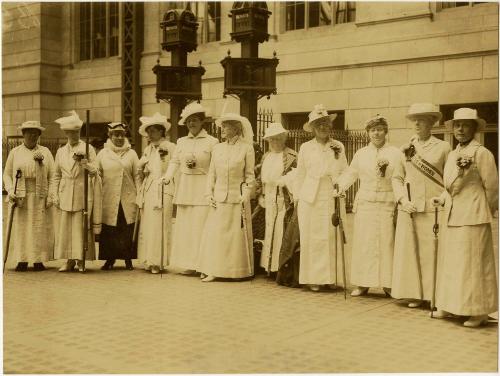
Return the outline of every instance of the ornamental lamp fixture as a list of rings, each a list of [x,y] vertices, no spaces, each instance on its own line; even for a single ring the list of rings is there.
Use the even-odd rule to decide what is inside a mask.
[[[160,25],[163,30],[163,40],[161,44],[163,50],[171,51],[177,48],[181,48],[187,52],[191,52],[197,49],[197,32],[198,24],[196,21],[196,17],[190,10],[184,9],[173,9],[166,12]]]
[[[232,18],[232,26],[231,39],[237,42],[252,40],[256,42],[261,43],[268,40],[269,36],[268,31],[268,20],[271,13],[268,9],[266,2],[254,1],[250,2],[234,2],[230,15],[228,16]]]
[[[180,98],[190,101],[195,100],[199,101],[202,97],[201,85],[202,77],[206,70],[201,65],[201,60],[198,67],[180,66],[160,66],[159,59],[153,69],[156,76],[156,96],[157,102],[163,100],[168,102],[173,99]]]

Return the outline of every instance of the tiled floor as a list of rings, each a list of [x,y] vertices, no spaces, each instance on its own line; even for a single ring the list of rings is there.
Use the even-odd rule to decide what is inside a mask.
[[[8,270],[4,278],[4,373],[171,373],[360,372],[493,372],[497,370],[497,324],[493,322],[481,329],[463,328],[460,320],[431,320],[424,309],[408,309],[400,302],[385,298],[380,290],[366,297],[344,299],[342,292],[313,293],[305,290],[281,287],[261,276],[251,281],[202,283],[197,278],[168,273],[161,278],[141,270],[127,271],[122,267],[110,272],[101,272],[99,262],[90,263],[87,274],[57,273],[58,262],[51,262],[49,271],[39,273],[18,273]]]

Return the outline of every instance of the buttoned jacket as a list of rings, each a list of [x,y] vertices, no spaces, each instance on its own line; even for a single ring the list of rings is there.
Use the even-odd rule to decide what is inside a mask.
[[[243,142],[238,138],[234,144],[229,144],[227,141],[214,146],[207,179],[207,183],[206,196],[213,196],[216,201],[230,203],[239,203],[241,198],[240,187],[241,183],[245,183],[243,190],[251,192],[255,184],[254,169],[255,159],[253,146]]]
[[[98,153],[96,160],[96,165],[102,178],[102,198],[103,202],[102,207],[102,222],[107,225],[116,227],[119,207],[121,203],[127,224],[134,223],[137,208],[136,201],[137,191],[142,183],[138,168],[138,158],[136,153],[133,149],[129,149],[123,152],[118,153],[106,147]]]

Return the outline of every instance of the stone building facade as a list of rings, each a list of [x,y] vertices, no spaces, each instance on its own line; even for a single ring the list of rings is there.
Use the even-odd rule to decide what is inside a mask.
[[[267,2],[272,15],[269,20],[270,41],[260,45],[259,56],[270,58],[275,50],[279,61],[277,72],[277,95],[259,100],[259,107],[273,110],[275,119],[289,128],[299,128],[314,104],[321,103],[329,110],[338,112],[343,122],[337,126],[350,129],[362,129],[367,118],[378,113],[385,115],[390,121],[390,142],[399,145],[411,135],[411,124],[404,118],[409,105],[415,102],[431,102],[439,105],[446,118],[451,117],[454,109],[464,105],[477,107],[489,126],[478,138],[491,149],[496,149],[498,134],[498,3],[388,2]],[[3,23],[2,61],[3,137],[17,134],[16,126],[28,119],[38,119],[47,126],[46,137],[62,136],[52,120],[75,108],[83,118],[85,109],[92,109],[92,122],[97,125],[120,120],[122,115],[122,73],[123,3],[100,3],[92,6],[88,3],[3,3],[2,7]],[[200,24],[199,47],[188,58],[188,65],[197,65],[200,59],[206,70],[202,83],[203,103],[217,116],[223,105],[223,69],[220,63],[230,49],[232,57],[239,57],[241,47],[230,39],[231,21],[228,16],[232,2],[192,3],[188,5],[198,16]],[[161,65],[170,65],[170,54],[161,50],[161,31],[159,24],[168,8],[188,6],[187,2],[146,2],[143,11],[143,36],[140,66],[141,110],[148,115],[158,111],[169,115],[169,104],[155,102],[155,76],[151,70],[159,58]],[[451,134],[441,125],[435,131],[438,136],[451,141]],[[228,110],[238,111],[239,105],[235,99],[229,98]]]

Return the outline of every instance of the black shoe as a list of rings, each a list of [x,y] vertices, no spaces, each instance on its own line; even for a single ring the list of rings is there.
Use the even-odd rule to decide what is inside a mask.
[[[44,263],[38,262],[40,263],[34,263],[34,266],[33,271],[42,271],[46,270],[46,269],[43,264]]]
[[[130,259],[126,259],[125,262],[125,266],[127,270],[133,270],[134,268],[132,264],[132,261]]]
[[[113,260],[107,260],[103,266],[102,265],[101,270],[109,270],[113,269],[114,262],[116,261]]]
[[[28,262],[19,262],[16,267],[15,270],[17,272],[26,272],[28,269]]]

